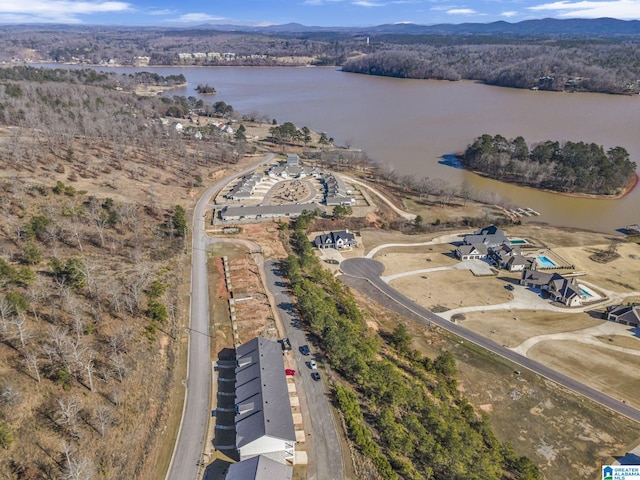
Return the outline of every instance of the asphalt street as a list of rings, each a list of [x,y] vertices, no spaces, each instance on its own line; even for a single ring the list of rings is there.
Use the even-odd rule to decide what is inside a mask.
[[[313,354],[314,350],[313,345],[309,344],[293,308],[292,298],[274,261],[270,260],[265,263],[266,284],[272,294],[287,336],[291,341],[292,349],[289,355],[294,355],[296,367],[296,386],[302,408],[308,412],[310,425],[305,425],[307,432],[307,452],[309,459],[307,475],[307,480],[343,480],[344,470],[341,445],[334,419],[332,415],[321,362]],[[314,381],[311,377],[312,370],[307,364],[312,359],[317,360],[322,381]],[[304,356],[298,348],[303,345],[309,345],[312,355]]]
[[[210,187],[202,194],[195,207],[192,228],[192,264],[188,367],[186,383],[186,393],[181,424],[170,465],[165,480],[182,480],[197,479],[201,469],[209,419],[211,414],[211,384],[212,378],[209,331],[210,333],[207,272],[207,246],[212,240],[205,233],[205,216],[207,211],[212,208],[209,202],[213,195],[222,188],[232,179],[250,172],[260,165],[271,161],[275,155],[269,153],[261,163],[226,177]]]
[[[560,373],[542,364],[517,353],[478,334],[451,322],[418,305],[394,289],[379,277],[385,268],[380,262],[366,258],[354,258],[345,260],[340,264],[340,268],[344,274],[354,277],[366,279],[387,296],[422,318],[425,324],[434,324],[458,336],[463,340],[471,342],[492,352],[571,390],[635,421],[640,423],[640,410],[609,396],[578,381]]]

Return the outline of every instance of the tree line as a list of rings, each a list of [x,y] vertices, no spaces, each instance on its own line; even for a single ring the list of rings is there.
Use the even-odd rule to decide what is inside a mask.
[[[498,480],[503,478],[540,479],[538,468],[526,457],[519,457],[508,443],[500,443],[493,433],[487,416],[476,411],[457,389],[457,372],[453,356],[446,351],[433,360],[409,348],[410,336],[399,326],[391,335],[381,336],[367,326],[365,318],[347,287],[321,266],[307,237],[307,229],[317,213],[308,211],[295,221],[291,239],[294,251],[287,258],[282,267],[291,284],[301,317],[324,352],[332,368],[344,378],[333,386],[333,395],[345,421],[350,437],[361,453],[370,459],[381,478],[388,479]]]
[[[631,161],[628,153],[624,148],[617,146],[609,149],[605,152],[603,147],[594,143],[546,141],[536,144],[531,150],[522,136],[509,140],[500,135],[493,136],[485,134],[475,140],[464,152],[461,161],[465,167],[496,179],[560,192],[594,194],[599,195],[619,194],[630,182],[635,174],[636,163]]]

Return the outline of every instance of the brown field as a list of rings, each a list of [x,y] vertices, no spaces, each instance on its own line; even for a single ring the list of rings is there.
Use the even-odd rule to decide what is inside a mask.
[[[493,340],[497,343],[511,347],[515,347],[527,339],[540,335],[580,330],[596,326],[602,323],[602,320],[596,319],[587,313],[561,313],[546,311],[538,311],[498,310],[485,312],[472,312],[464,313],[465,320],[459,323],[466,328]],[[639,349],[640,341],[637,341]]]
[[[452,253],[453,247],[448,244],[408,247],[392,247],[384,249],[376,254],[374,259],[382,263],[385,267],[383,274],[386,276],[413,270],[424,269],[453,265],[459,262]],[[411,251],[411,255],[407,255],[407,251]]]
[[[529,352],[529,357],[542,362],[558,371],[570,376],[615,398],[623,399],[637,408],[640,408],[640,400],[638,396],[638,378],[640,378],[640,363],[637,356],[584,344],[578,342],[549,340],[537,344]],[[612,369],[612,365],[621,365],[620,368]]]
[[[593,261],[589,257],[598,251],[607,249],[608,244],[598,244],[576,247],[558,247],[553,249],[568,261],[574,264],[577,271],[587,271],[586,280],[607,289],[626,293],[640,290],[638,279],[640,275],[640,245],[633,243],[624,243],[619,245],[617,250],[620,255],[618,259],[603,264]],[[638,258],[633,259],[632,254]]]
[[[391,286],[402,292],[417,303],[429,309],[438,307],[440,311],[463,307],[481,305],[492,305],[506,302],[512,299],[512,293],[503,288],[504,282],[495,277],[476,277],[468,270],[447,270],[427,273],[398,278],[390,282]]]
[[[640,343],[637,332],[634,338],[628,336],[616,335],[607,335],[595,338],[608,345],[613,345],[634,350],[640,351]]]

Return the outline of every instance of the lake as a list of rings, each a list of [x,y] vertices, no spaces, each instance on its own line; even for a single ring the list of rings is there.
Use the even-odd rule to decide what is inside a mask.
[[[621,146],[628,150],[633,161],[640,164],[640,97],[606,95],[602,94],[545,92],[493,87],[469,81],[454,82],[399,79],[345,73],[333,68],[294,67],[254,68],[240,67],[146,67],[104,69],[125,73],[144,70],[166,75],[184,73],[189,85],[170,91],[167,95],[199,96],[195,89],[198,84],[211,84],[218,92],[217,96],[201,96],[207,102],[224,101],[241,113],[260,112],[282,123],[290,121],[300,128],[305,126],[334,138],[337,144],[347,144],[365,150],[371,158],[392,168],[398,173],[444,180],[457,187],[464,182],[476,191],[487,192],[508,200],[514,206],[529,207],[541,213],[534,221],[606,232],[613,232],[629,224],[640,223],[640,187],[619,200],[578,198],[543,192],[490,180],[446,164],[441,156],[463,150],[477,137],[485,133],[511,138],[521,135],[530,143],[547,140],[595,142],[607,148]]]

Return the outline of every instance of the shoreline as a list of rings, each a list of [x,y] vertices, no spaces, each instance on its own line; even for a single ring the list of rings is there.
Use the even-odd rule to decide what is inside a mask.
[[[527,184],[515,182],[507,182],[497,178],[488,175],[480,171],[468,169],[463,166],[463,170],[473,173],[479,176],[500,182],[524,188],[529,188],[537,191],[575,198],[583,198],[607,200],[616,200],[624,198],[634,190],[640,180],[638,172],[634,172],[631,179],[628,184],[624,186],[619,194],[613,195],[603,195],[584,193],[576,193],[562,192],[540,188]]]

